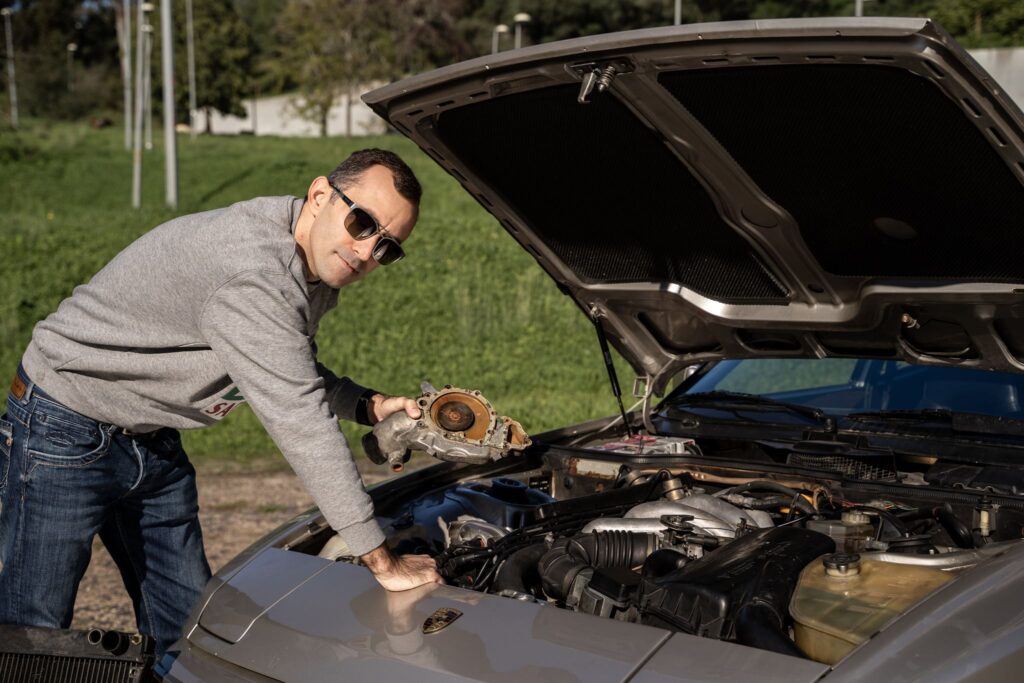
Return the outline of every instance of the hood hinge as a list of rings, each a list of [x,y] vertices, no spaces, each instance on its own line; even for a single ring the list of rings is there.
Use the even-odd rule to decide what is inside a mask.
[[[620,74],[633,71],[633,65],[623,60],[617,60],[612,62],[590,62],[571,66],[570,69],[581,77],[581,85],[577,100],[578,104],[590,104],[589,97],[595,89],[599,93],[606,91],[611,85],[615,77]]]

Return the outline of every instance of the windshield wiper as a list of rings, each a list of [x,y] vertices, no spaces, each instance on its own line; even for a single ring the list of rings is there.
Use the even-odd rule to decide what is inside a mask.
[[[958,433],[965,433],[1024,436],[1024,420],[1009,417],[954,411],[947,409],[920,409],[918,410],[893,410],[853,413],[846,415],[843,419],[865,423],[915,424],[932,423],[939,423]]]
[[[726,409],[762,410],[771,411],[783,411],[807,417],[823,425],[831,431],[833,424],[833,417],[824,411],[813,407],[788,402],[759,395],[728,391],[718,390],[714,391],[683,394],[677,397],[672,401],[671,406],[703,406]]]

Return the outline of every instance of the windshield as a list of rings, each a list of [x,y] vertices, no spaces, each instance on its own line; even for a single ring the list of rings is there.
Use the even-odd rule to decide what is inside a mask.
[[[685,383],[666,402],[670,404],[686,395],[717,391],[750,394],[815,408],[836,416],[859,412],[892,411],[944,410],[1023,419],[1024,375],[950,367],[917,366],[900,361],[864,359],[802,359],[754,359],[721,361],[693,381]]]

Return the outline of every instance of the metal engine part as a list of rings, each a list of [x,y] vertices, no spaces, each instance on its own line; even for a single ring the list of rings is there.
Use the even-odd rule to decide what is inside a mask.
[[[445,538],[445,548],[449,548],[452,544],[461,545],[476,543],[482,547],[490,544],[508,534],[509,529],[488,522],[480,518],[467,515],[463,515],[454,521],[447,524],[441,517],[437,520]]]
[[[532,443],[519,422],[498,414],[479,391],[466,390],[448,385],[439,391],[425,381],[421,386],[423,394],[416,399],[422,415],[419,419],[410,418],[405,412],[396,413],[375,425],[372,432],[363,439],[364,448],[369,458],[377,464],[389,463],[393,470],[399,470],[408,459],[410,450],[422,451],[442,460],[472,464],[484,464],[524,450]]]
[[[672,528],[668,522],[673,518],[678,518],[698,533],[715,538],[724,543],[736,538],[744,529],[751,530],[773,526],[770,516],[764,512],[742,510],[726,502],[702,493],[695,493],[675,500],[661,500],[644,503],[634,506],[621,517],[597,518],[584,526],[583,533],[615,531],[628,531],[636,533],[647,533],[668,534]],[[701,545],[689,543],[679,544],[669,541],[676,549],[692,558],[698,558],[704,555],[704,549]]]

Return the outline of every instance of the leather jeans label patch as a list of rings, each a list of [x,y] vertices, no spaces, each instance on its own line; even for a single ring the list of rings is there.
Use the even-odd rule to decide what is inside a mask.
[[[19,375],[15,375],[11,385],[10,391],[19,402],[24,396],[27,389],[26,385]]]

